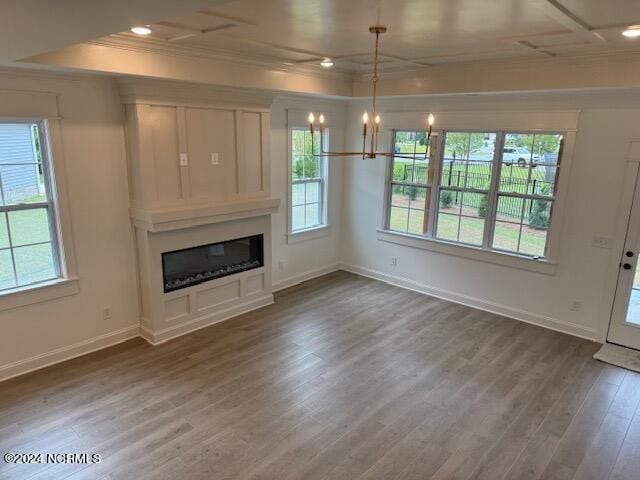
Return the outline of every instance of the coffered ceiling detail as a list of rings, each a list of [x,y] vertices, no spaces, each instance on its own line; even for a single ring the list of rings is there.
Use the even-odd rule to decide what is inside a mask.
[[[629,0],[414,0],[230,0],[213,7],[177,18],[168,19],[152,24],[153,33],[149,37],[139,38],[127,32],[120,34],[150,47],[171,44],[174,48],[195,49],[283,65],[306,65],[320,69],[319,62],[327,56],[333,60],[337,71],[359,73],[371,70],[373,39],[368,32],[369,25],[379,22],[388,26],[389,30],[382,38],[380,68],[387,71],[415,69],[441,64],[513,58],[542,57],[566,57],[640,49],[640,41],[621,36],[621,31],[631,25],[640,24],[640,1]]]

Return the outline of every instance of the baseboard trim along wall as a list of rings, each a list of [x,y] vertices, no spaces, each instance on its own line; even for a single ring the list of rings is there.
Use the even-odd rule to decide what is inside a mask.
[[[337,271],[341,269],[341,264],[337,263],[336,263],[314,269],[279,280],[273,283],[273,291],[276,292],[290,287],[311,279]]]
[[[0,366],[0,382],[15,377],[59,363],[100,350],[105,348],[110,347],[139,336],[139,325],[137,324],[128,327],[84,340],[80,342],[25,359],[4,365]]]
[[[158,345],[172,339],[258,309],[274,303],[273,295],[267,294],[208,316],[197,318],[187,323],[170,327],[153,333],[143,325],[135,325],[88,339],[66,347],[62,347],[43,354],[0,366],[0,381],[2,381],[106,348],[140,336],[153,345]],[[396,286],[510,318],[553,330],[598,342],[598,332],[594,329],[530,312],[490,302],[474,297],[463,295],[398,276],[388,274],[361,266],[339,263],[335,263],[279,280],[273,284],[273,292],[278,291],[335,271],[342,270],[384,282]]]
[[[407,289],[478,309],[560,332],[601,343],[596,328],[590,328],[553,318],[491,302],[478,298],[459,294],[402,277],[388,274],[375,270],[360,266],[348,264],[340,264],[340,269]]]

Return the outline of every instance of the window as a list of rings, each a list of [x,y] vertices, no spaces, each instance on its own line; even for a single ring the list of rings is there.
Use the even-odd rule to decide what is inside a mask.
[[[0,292],[11,289],[54,279],[60,276],[56,227],[52,197],[46,136],[44,122],[14,122],[0,122]]]
[[[320,132],[314,132],[314,137],[312,142],[311,133],[306,129],[291,129],[291,185],[290,208],[290,228],[291,234],[319,227],[326,225],[326,191],[327,163],[325,157],[317,157],[312,154],[312,144],[316,154],[320,151]],[[328,141],[328,133],[326,129],[324,135],[325,149]]]
[[[396,131],[393,138],[394,152],[409,153],[411,159],[393,158],[389,184],[388,230],[416,234],[435,239],[534,258],[546,258],[548,254],[548,240],[562,153],[563,133],[497,132],[444,132],[442,153],[435,158],[431,153],[425,161],[424,133],[409,131]]]

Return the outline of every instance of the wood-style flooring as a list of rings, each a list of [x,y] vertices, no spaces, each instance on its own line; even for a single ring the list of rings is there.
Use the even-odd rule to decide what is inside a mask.
[[[277,293],[275,304],[152,348],[138,339],[0,384],[0,452],[45,453],[100,453],[102,463],[17,465],[0,462],[0,476],[3,480],[52,479],[282,480],[509,479],[640,479],[640,375],[592,360],[597,344],[343,272],[336,272]]]

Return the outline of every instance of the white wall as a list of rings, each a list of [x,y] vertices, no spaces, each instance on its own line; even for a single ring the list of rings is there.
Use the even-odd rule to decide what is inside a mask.
[[[376,230],[383,203],[383,187],[385,179],[385,160],[347,160],[344,170],[344,202],[342,262],[350,269],[450,299],[589,338],[604,340],[609,320],[608,315],[612,301],[612,275],[619,260],[624,234],[616,230],[620,205],[630,139],[640,138],[640,92],[629,91],[607,94],[550,94],[462,96],[385,100],[382,104],[384,122],[401,121],[411,111],[467,111],[472,112],[506,110],[581,110],[565,208],[557,270],[553,276],[384,242],[377,239]],[[348,134],[355,148],[360,144],[358,119],[367,103],[353,102],[349,110],[347,125],[358,126]],[[591,243],[594,236],[610,237],[614,241],[611,249],[594,248]],[[570,311],[573,300],[582,302],[581,312]],[[392,267],[390,261],[392,256],[398,257],[398,266]]]
[[[344,103],[318,100],[285,97],[276,99],[271,110],[271,150],[272,196],[282,199],[278,213],[272,216],[273,270],[274,289],[282,288],[335,268],[338,262],[341,237],[342,209],[342,158],[329,159],[329,184],[328,189],[329,227],[320,237],[296,243],[289,243],[287,237],[287,218],[288,198],[287,187],[288,177],[287,110],[297,112],[288,117],[301,117],[302,113],[311,110],[325,113],[330,123],[330,140],[332,149],[344,149],[344,122],[345,108]],[[297,124],[293,127],[304,127],[304,124]]]
[[[71,296],[0,312],[0,378],[78,353],[136,335],[138,330],[138,299],[133,242],[128,210],[129,206],[123,127],[123,110],[113,81],[106,79],[6,70],[0,72],[0,89],[54,92],[58,95],[59,108],[62,116],[62,131],[67,187],[77,268],[80,279],[80,293]],[[112,307],[112,319],[103,320],[103,307]]]

